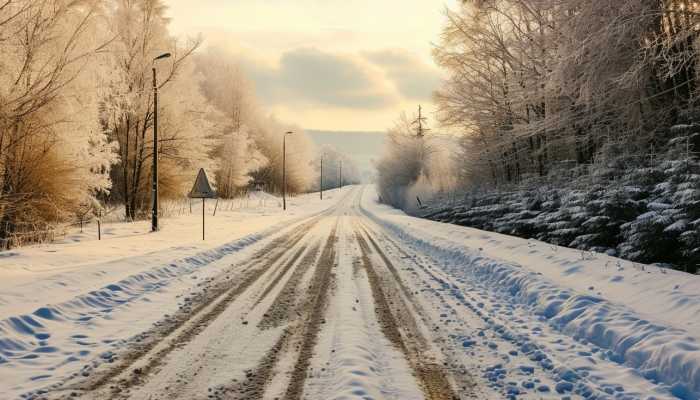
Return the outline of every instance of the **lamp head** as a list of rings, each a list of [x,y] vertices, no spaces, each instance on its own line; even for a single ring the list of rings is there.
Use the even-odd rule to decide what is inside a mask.
[[[171,53],[164,53],[154,58],[154,61],[157,61],[162,59],[169,58],[171,57]]]

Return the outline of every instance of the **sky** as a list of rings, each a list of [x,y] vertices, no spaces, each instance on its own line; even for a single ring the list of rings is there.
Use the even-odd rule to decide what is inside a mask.
[[[363,180],[370,181],[374,170],[374,162],[380,158],[384,143],[386,134],[382,132],[363,132],[341,131],[340,132],[307,130],[312,140],[319,146],[331,146],[353,160],[360,173]]]
[[[431,97],[444,75],[432,60],[431,51],[433,44],[438,42],[446,7],[455,8],[458,0],[167,0],[172,32],[179,37],[203,35],[205,46],[212,46],[235,54],[243,68],[255,84],[258,97],[268,111],[284,121],[301,125],[305,129],[340,131],[386,131],[403,111],[412,116],[420,103],[431,117],[434,110]]]

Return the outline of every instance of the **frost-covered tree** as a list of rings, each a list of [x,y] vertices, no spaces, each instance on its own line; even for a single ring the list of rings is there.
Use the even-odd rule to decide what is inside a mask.
[[[341,172],[343,185],[351,185],[361,183],[361,178],[359,170],[355,162],[350,158],[344,154],[340,153],[336,148],[330,145],[325,145],[318,149],[316,159],[314,163],[315,167],[316,181],[313,186],[317,191],[320,185],[321,161],[321,157],[323,160],[323,184],[324,190],[336,188],[340,186]]]
[[[110,188],[108,176],[109,166],[114,160],[113,150],[99,124],[96,76],[100,72],[99,56],[110,39],[100,30],[101,2],[91,1],[33,0],[4,1],[0,6],[0,120],[0,241],[0,245],[9,246],[23,241],[23,235],[31,235],[29,231],[46,230],[42,225],[66,219],[82,203],[89,202],[95,195]]]
[[[230,120],[231,129],[236,132],[240,131],[245,125],[250,125],[252,121],[261,118],[261,108],[255,95],[255,89],[253,83],[248,79],[239,65],[234,55],[223,49],[214,47],[210,47],[204,52],[195,55],[197,70],[204,78],[201,84],[205,97]]]
[[[206,99],[200,89],[201,76],[196,73],[194,64],[191,59],[187,59],[179,66],[176,77],[159,91],[159,109],[158,113],[159,129],[159,181],[163,198],[179,198],[185,195],[190,189],[198,170],[202,168],[213,172],[216,168],[218,161],[210,156],[217,143],[217,134],[221,131],[211,116],[217,111]]]
[[[187,182],[198,166],[206,167],[208,147],[206,138],[211,132],[211,127],[206,117],[210,110],[199,89],[199,82],[189,57],[199,45],[198,39],[182,47],[168,32],[164,3],[159,0],[115,0],[109,14],[110,30],[115,39],[110,45],[107,63],[113,71],[104,77],[102,112],[102,123],[119,147],[119,162],[113,167],[111,176],[114,182],[113,198],[124,204],[126,218],[132,220],[150,206],[150,187],[152,158],[153,100],[151,68],[155,65],[159,73],[158,87],[162,94],[159,103],[159,174],[160,189],[164,197],[183,194]],[[154,64],[154,57],[166,52],[172,53],[172,57]]]
[[[303,131],[264,116],[255,99],[253,89],[230,56],[213,51],[201,57],[208,68],[198,68],[192,56],[200,43],[199,39],[182,44],[169,33],[163,0],[0,0],[0,171],[0,248],[51,237],[52,227],[61,222],[89,218],[89,213],[102,208],[100,200],[123,203],[126,218],[132,220],[150,206],[150,184],[152,177],[154,112],[152,67],[158,70],[159,110],[159,179],[162,198],[181,197],[189,188],[197,170],[202,167],[214,172],[220,192],[229,197],[248,183],[252,175],[268,176],[271,188],[279,190],[282,134],[289,129],[298,131],[291,139],[288,163],[291,192],[306,190],[313,179],[313,146]],[[154,63],[154,57],[166,52],[171,53],[171,58]]]
[[[228,198],[235,196],[240,188],[246,187],[252,179],[251,174],[267,165],[267,158],[259,151],[248,126],[262,118],[254,94],[252,85],[242,72],[231,55],[220,49],[210,49],[205,53],[196,56],[197,70],[203,77],[201,84],[204,95],[217,111],[216,115],[210,116],[217,128],[215,133],[211,138],[215,145],[211,155],[216,163],[215,172],[216,190],[221,197]]]
[[[282,189],[282,162],[283,140],[286,132],[294,132],[290,135],[286,135],[286,149],[287,193],[301,193],[311,188],[315,181],[314,162],[316,149],[309,136],[300,127],[284,123],[273,117],[265,117],[252,122],[249,128],[250,136],[258,149],[268,161],[266,165],[253,173],[254,180],[265,183],[269,190],[280,193]]]
[[[246,127],[242,126],[238,131],[232,131],[224,134],[220,139],[219,145],[216,148],[216,159],[217,163],[216,176],[216,188],[219,195],[224,198],[229,198],[234,197],[239,189],[248,186],[252,179],[251,174],[266,165],[267,161],[257,149],[250,138]]]
[[[436,133],[418,134],[413,122],[404,113],[396,123],[395,127],[389,130],[383,156],[376,164],[377,172],[377,184],[381,201],[405,209],[412,209],[420,206],[420,194],[426,195],[450,189],[455,184],[454,180],[450,140]],[[428,199],[424,196],[423,201]]]
[[[623,0],[619,1],[577,0],[548,1],[538,0],[485,0],[476,2],[464,2],[460,9],[448,12],[448,22],[443,32],[441,44],[435,51],[436,60],[450,72],[450,77],[436,96],[440,107],[440,120],[445,124],[459,129],[465,134],[466,168],[469,179],[489,181],[494,185],[518,183],[529,176],[545,176],[559,163],[572,161],[576,166],[594,162],[605,143],[623,140],[632,151],[642,152],[655,142],[655,134],[675,124],[687,122],[696,114],[698,21],[697,2],[686,0]]]
[[[215,118],[218,131],[214,138],[217,144],[213,156],[218,165],[216,175],[218,190],[226,196],[234,196],[239,188],[248,184],[251,179],[264,184],[269,190],[280,192],[282,179],[282,142],[285,132],[294,131],[293,135],[287,135],[287,190],[291,193],[302,192],[311,188],[315,181],[315,175],[313,162],[315,149],[309,137],[301,128],[281,122],[272,116],[266,116],[256,97],[253,84],[245,76],[238,64],[235,56],[219,48],[210,48],[205,53],[197,55],[198,72],[203,76],[202,89],[207,99],[217,110],[220,115]]]

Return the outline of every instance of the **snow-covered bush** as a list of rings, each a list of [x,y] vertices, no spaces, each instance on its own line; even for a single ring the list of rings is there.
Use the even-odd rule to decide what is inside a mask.
[[[700,261],[700,160],[695,155],[698,148],[691,128],[674,128],[675,137],[669,132],[667,140],[657,153],[632,161],[624,152],[610,151],[594,165],[589,175],[566,180],[555,177],[548,181],[537,180],[510,187],[508,191],[472,192],[460,205],[448,205],[438,201],[431,203],[421,214],[433,219],[529,238],[533,238],[558,245],[613,254],[635,261],[647,263],[665,263],[690,272],[696,272]]]
[[[383,156],[376,165],[378,175],[377,184],[381,201],[406,210],[411,210],[422,208],[422,204],[438,193],[450,190],[455,183],[452,147],[452,139],[433,133],[426,133],[422,130],[416,131],[414,124],[404,114],[400,118],[393,129],[389,130]]]

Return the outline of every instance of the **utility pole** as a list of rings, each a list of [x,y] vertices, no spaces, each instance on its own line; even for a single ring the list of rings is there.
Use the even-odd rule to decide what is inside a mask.
[[[321,155],[320,164],[320,199],[323,200],[323,155]]]
[[[343,183],[342,172],[342,159],[340,159],[339,164],[339,188],[342,188],[343,186],[342,181]]]
[[[158,156],[158,135],[157,131],[158,127],[158,91],[157,80],[156,61],[170,57],[171,53],[165,53],[153,59],[152,72],[153,76],[154,112],[153,131],[153,140],[152,183],[152,232],[155,232],[159,230],[158,208]]]
[[[283,136],[283,168],[282,172],[283,176],[282,177],[282,188],[283,206],[283,210],[286,210],[286,154],[286,139],[287,135],[290,135],[294,132],[288,131],[290,132],[286,132]]]
[[[429,130],[430,129],[424,128],[424,124],[427,120],[428,119],[422,116],[422,107],[423,106],[419,105],[419,111],[417,119],[412,123],[418,125],[417,132],[417,137],[422,138],[427,130],[428,132]]]

